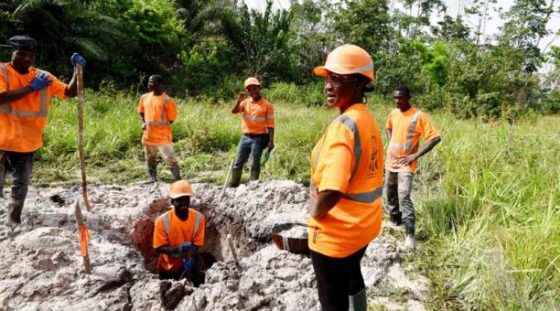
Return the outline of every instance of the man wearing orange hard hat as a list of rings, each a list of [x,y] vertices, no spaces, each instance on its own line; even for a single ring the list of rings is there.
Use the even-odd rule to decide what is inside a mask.
[[[21,224],[21,215],[31,179],[34,155],[43,145],[42,135],[47,122],[48,113],[52,96],[64,99],[77,96],[77,71],[75,70],[69,83],[65,84],[48,72],[34,67],[39,44],[35,39],[25,36],[15,36],[8,39],[7,43],[0,46],[8,48],[12,54],[9,62],[0,63],[0,197],[3,196],[4,174],[10,174],[13,180],[6,224],[13,229]],[[74,68],[78,65],[85,65],[86,60],[75,52],[69,59]]]
[[[252,157],[252,162],[250,180],[258,180],[260,176],[261,160],[261,156],[264,149],[267,148],[269,153],[274,147],[274,110],[272,104],[262,97],[260,92],[261,88],[261,83],[257,78],[251,77],[244,81],[244,87],[251,97],[245,98],[245,92],[240,92],[236,104],[231,111],[233,113],[242,113],[242,128],[243,134],[239,142],[237,155],[231,171],[231,178],[229,182],[229,187],[238,187],[242,174],[243,166],[247,161],[251,153]]]
[[[316,275],[320,303],[323,310],[367,310],[366,290],[360,268],[360,262],[369,244],[380,232],[382,220],[383,154],[382,142],[375,119],[365,104],[365,92],[369,90],[368,84],[374,80],[373,69],[373,61],[369,53],[357,46],[347,44],[337,48],[328,55],[325,65],[314,68],[315,75],[326,77],[324,89],[328,107],[338,109],[340,114],[327,128],[313,150],[311,156],[311,176],[308,226],[309,236],[308,243],[314,270]]]
[[[173,182],[170,187],[169,194],[173,208],[157,218],[155,222],[153,241],[153,247],[159,255],[157,265],[160,279],[173,279],[178,280],[186,276],[197,287],[204,282],[203,263],[198,255],[199,249],[204,245],[205,225],[205,217],[199,212],[190,207],[190,199],[193,194],[192,188],[188,182],[184,180]]]

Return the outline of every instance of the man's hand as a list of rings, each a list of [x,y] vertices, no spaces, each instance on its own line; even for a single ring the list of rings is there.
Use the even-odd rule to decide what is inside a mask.
[[[72,66],[76,66],[77,64],[84,65],[86,64],[86,59],[80,55],[76,53],[73,53],[70,59],[71,61]]]
[[[41,90],[49,86],[52,82],[52,81],[47,73],[43,72],[41,72],[35,77],[34,77],[32,81],[28,86],[32,91],[36,91]]]
[[[416,153],[414,153],[400,159],[398,163],[404,165],[409,165],[413,162],[417,160],[418,156]]]
[[[270,141],[268,144],[267,149],[268,147],[269,151],[272,151],[273,150],[275,146],[273,141]]]
[[[240,102],[245,99],[246,96],[244,92],[240,92],[238,95],[238,97],[237,101]]]

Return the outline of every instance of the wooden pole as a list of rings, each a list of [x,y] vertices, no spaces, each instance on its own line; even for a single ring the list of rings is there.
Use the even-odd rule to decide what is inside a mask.
[[[87,189],[86,167],[84,151],[83,134],[83,95],[84,91],[83,78],[83,65],[79,64],[76,65],[77,77],[78,103],[78,147],[80,164],[82,184],[82,194],[84,203],[88,212],[92,211],[88,200]]]
[[[234,157],[229,167],[223,187],[220,197],[220,201],[222,201],[223,198],[227,187],[227,185],[231,176],[232,171],[234,163],[236,159],[235,157]]]
[[[80,225],[81,227],[84,223],[82,215],[80,206],[79,205],[79,201],[80,200],[76,201],[75,210],[75,215],[78,227],[78,232],[80,236],[80,243],[82,243],[81,240],[81,232]],[[92,270],[89,256],[89,252],[86,252],[85,256],[82,256],[85,270],[86,275],[87,274],[91,274],[91,270]]]

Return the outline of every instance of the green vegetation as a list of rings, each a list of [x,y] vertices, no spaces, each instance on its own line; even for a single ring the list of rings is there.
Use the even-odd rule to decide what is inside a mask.
[[[0,41],[17,34],[28,34],[38,39],[41,45],[37,65],[67,78],[71,70],[67,58],[75,51],[83,54],[89,60],[86,68],[87,86],[100,90],[107,83],[128,91],[144,85],[148,76],[155,73],[163,74],[170,83],[170,94],[178,96],[203,95],[222,100],[232,98],[235,82],[250,76],[258,76],[267,87],[279,83],[291,83],[313,89],[316,81],[311,74],[313,68],[324,61],[327,52],[344,43],[352,43],[361,46],[373,56],[376,69],[376,93],[387,97],[396,85],[407,84],[427,110],[445,109],[462,118],[498,118],[504,116],[512,119],[526,111],[556,112],[560,110],[560,55],[558,47],[552,46],[542,49],[543,41],[552,31],[545,27],[560,7],[556,0],[515,0],[501,15],[505,24],[496,32],[485,28],[488,20],[499,11],[495,0],[469,1],[459,12],[449,12],[445,0],[402,0],[398,6],[387,0],[296,0],[288,9],[272,10],[272,0],[267,0],[263,11],[251,10],[240,0],[64,0],[11,0],[0,3]],[[443,19],[436,23],[431,16],[443,12]],[[8,53],[0,49],[0,59],[8,59]]]

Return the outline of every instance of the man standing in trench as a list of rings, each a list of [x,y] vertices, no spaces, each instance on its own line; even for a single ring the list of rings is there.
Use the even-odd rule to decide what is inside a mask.
[[[232,168],[231,177],[229,184],[230,187],[238,187],[242,174],[243,167],[251,153],[253,160],[251,170],[250,180],[258,180],[260,176],[261,156],[264,149],[267,148],[270,152],[274,147],[274,110],[272,105],[260,95],[261,85],[258,79],[251,77],[245,80],[244,85],[246,90],[249,94],[250,98],[245,99],[245,95],[242,91],[238,97],[236,104],[231,111],[233,113],[242,113],[242,128],[243,134],[239,142],[237,156]]]
[[[205,227],[205,217],[199,212],[190,207],[190,199],[193,194],[192,188],[188,182],[184,180],[180,180],[171,184],[169,194],[173,208],[157,218],[155,223],[153,241],[153,247],[159,255],[157,265],[160,279],[171,279],[178,280],[185,277],[191,281],[196,288],[204,282],[203,264],[198,253],[199,248],[204,245]]]
[[[396,107],[389,115],[386,128],[389,145],[387,149],[385,185],[385,197],[391,225],[398,226],[404,224],[406,232],[406,238],[403,246],[404,250],[411,250],[415,248],[415,210],[411,199],[412,181],[416,168],[417,160],[428,152],[441,141],[440,135],[434,127],[425,113],[410,105],[410,92],[408,87],[400,86],[395,89],[393,97]],[[419,150],[420,135],[427,143]]]
[[[53,75],[48,72],[32,67],[35,61],[38,44],[35,39],[24,36],[13,36],[2,46],[11,49],[11,62],[0,63],[0,161],[0,185],[4,185],[3,175],[10,173],[13,178],[13,183],[7,220],[7,225],[13,228],[21,223],[21,215],[27,193],[32,171],[33,154],[43,145],[42,136],[47,120],[47,116],[51,97],[55,96],[62,99],[77,96],[77,74],[75,70],[69,84],[64,84]],[[85,66],[86,60],[75,52],[71,57],[71,65],[81,64]]]
[[[157,155],[158,149],[169,168],[175,181],[181,180],[180,171],[173,147],[172,138],[172,130],[171,125],[175,120],[177,116],[177,112],[174,100],[165,93],[164,88],[165,87],[162,75],[151,75],[148,81],[148,89],[150,92],[142,95],[139,102],[138,111],[141,121],[143,133],[142,142],[144,149],[150,181],[153,182],[157,181]]]

